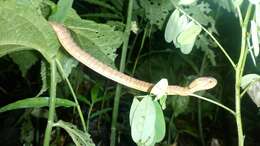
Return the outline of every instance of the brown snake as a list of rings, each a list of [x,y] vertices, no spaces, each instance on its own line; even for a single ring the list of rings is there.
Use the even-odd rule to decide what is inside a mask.
[[[70,33],[68,29],[67,29],[62,25],[55,22],[50,22],[50,23],[54,30],[61,44],[67,52],[77,60],[91,69],[100,74],[116,82],[126,86],[140,91],[148,92],[153,88],[154,84],[139,80],[118,71],[110,67],[99,61],[86,52],[77,45],[72,38]],[[217,84],[217,80],[215,78],[211,77],[200,77],[191,82],[188,87],[183,87],[175,85],[172,85],[168,86],[167,91],[166,91],[168,95],[178,95],[185,96],[193,94],[195,92],[203,90],[207,90],[213,88]]]

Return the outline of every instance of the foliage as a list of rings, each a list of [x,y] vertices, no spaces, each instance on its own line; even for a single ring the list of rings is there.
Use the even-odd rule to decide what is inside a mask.
[[[112,131],[117,129],[117,137],[110,136],[120,145],[147,145],[151,146],[156,144],[165,145],[205,145],[216,141],[224,145],[260,145],[255,137],[260,128],[257,112],[259,105],[259,52],[260,4],[258,0],[133,0],[132,14],[127,9],[127,0],[60,0],[56,3],[51,0],[0,0],[0,94],[2,102],[0,110],[2,127],[0,134],[4,133],[0,140],[0,145],[58,145],[70,145],[73,141],[74,145],[109,145],[110,126],[112,120],[117,121],[116,127],[112,127]],[[189,83],[196,78],[203,76],[214,76],[218,81],[218,85],[213,90],[197,92],[186,97],[178,96],[166,96],[167,85],[163,83],[149,94],[145,95],[124,87],[121,94],[115,93],[115,86],[105,79],[86,69],[81,65],[63,49],[48,21],[56,21],[67,27],[78,45],[97,59],[115,69],[121,64],[119,68],[126,68],[126,72],[137,78],[155,83],[164,78],[168,79],[169,84],[177,84],[186,88],[190,88]],[[122,96],[121,101],[115,101],[119,106],[119,118],[111,118],[115,113],[116,106],[112,105],[115,94]],[[119,56],[123,48],[127,49],[126,62],[124,56]],[[15,139],[19,141],[15,143],[9,139]],[[237,143],[233,140],[238,134]],[[78,109],[72,111],[70,107]],[[227,29],[232,28],[232,33]],[[70,99],[72,95],[74,102]],[[222,109],[229,111],[225,113]]]

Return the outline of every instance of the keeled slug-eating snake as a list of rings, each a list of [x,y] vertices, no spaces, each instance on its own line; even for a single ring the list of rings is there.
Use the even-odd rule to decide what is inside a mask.
[[[110,67],[99,61],[86,52],[77,45],[71,36],[69,30],[65,28],[62,24],[59,24],[55,22],[50,22],[50,23],[58,38],[61,44],[66,51],[77,60],[91,69],[100,74],[110,79],[127,87],[129,87],[137,90],[146,92],[150,92],[150,91],[154,85],[154,84],[143,81],[132,77],[118,71]],[[216,78],[210,77],[199,77],[190,83],[188,86],[184,87],[179,86],[175,85],[169,85],[166,91],[167,95],[174,95],[187,96],[193,94],[194,92],[211,89],[212,88],[216,86],[217,82]]]

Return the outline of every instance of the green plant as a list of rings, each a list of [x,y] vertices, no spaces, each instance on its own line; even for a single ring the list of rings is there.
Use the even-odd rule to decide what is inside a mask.
[[[187,138],[191,137],[196,140],[186,140],[200,145],[206,146],[215,135],[204,129],[204,125],[209,129],[209,125],[203,124],[204,119],[215,125],[221,125],[224,115],[220,109],[225,109],[236,121],[238,140],[238,145],[243,146],[248,140],[243,128],[241,111],[249,108],[241,106],[241,101],[246,99],[246,92],[256,105],[260,107],[259,98],[259,76],[258,62],[259,49],[260,5],[259,0],[171,0],[94,0],[74,1],[75,9],[72,8],[73,0],[59,0],[57,4],[49,0],[0,0],[0,49],[1,65],[6,65],[4,61],[15,63],[19,67],[11,70],[21,71],[21,76],[30,86],[31,82],[27,78],[31,68],[36,66],[40,69],[39,78],[40,90],[36,90],[25,98],[11,103],[0,108],[0,113],[21,109],[26,109],[15,125],[21,124],[21,135],[20,140],[22,144],[32,145],[35,134],[35,145],[64,145],[73,141],[74,145],[95,145],[90,137],[91,132],[91,122],[97,119],[99,128],[101,124],[111,124],[110,146],[118,144],[125,145],[132,143],[124,143],[122,134],[129,138],[130,132],[134,141],[139,145],[154,145],[159,142],[164,144],[181,143],[182,137]],[[55,21],[63,24],[71,30],[73,37],[79,45],[96,58],[115,69],[119,65],[119,70],[148,81],[157,82],[161,79],[167,77],[169,83],[186,85],[196,78],[205,75],[212,75],[218,78],[219,82],[217,88],[211,92],[205,91],[200,91],[185,97],[179,96],[166,96],[165,90],[166,84],[161,90],[144,95],[133,91],[120,85],[114,86],[105,82],[103,78],[85,74],[76,60],[65,53],[48,21]],[[238,23],[240,36],[234,36],[241,40],[231,47],[232,43],[219,32],[220,28],[216,25],[224,12],[225,9]],[[233,74],[234,83],[221,80],[231,65],[232,70],[228,78]],[[39,124],[40,118],[44,119],[47,123],[44,136]],[[1,83],[0,90],[6,98],[9,93]],[[0,73],[0,82],[5,72],[11,71],[7,66]],[[122,46],[120,62],[116,59],[121,44]],[[130,123],[127,115],[118,109],[129,111]],[[26,134],[28,129],[36,128],[34,132]],[[229,66],[222,60],[223,56],[228,60]],[[102,140],[96,139],[93,134],[95,142],[101,144]],[[62,129],[70,136],[69,140],[61,130]],[[33,118],[37,119],[37,126],[32,122]],[[226,107],[234,104],[235,110]],[[27,92],[24,88],[17,86],[17,88]],[[213,102],[218,108],[211,106]],[[227,49],[234,47],[234,51]],[[76,9],[80,14],[75,13]],[[71,95],[73,100],[69,100]],[[230,42],[225,43],[226,39]],[[112,119],[110,116],[112,110]],[[107,141],[104,145],[108,145]]]

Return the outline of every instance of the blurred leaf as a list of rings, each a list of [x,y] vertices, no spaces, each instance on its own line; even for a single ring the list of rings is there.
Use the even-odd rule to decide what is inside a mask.
[[[165,34],[164,34],[166,42],[170,43],[171,42],[174,40],[176,40],[177,36],[179,33],[178,26],[178,22],[179,24],[181,20],[179,20],[180,14],[181,13],[177,10],[175,10],[171,15],[167,23],[165,30]],[[184,22],[187,22],[187,18],[186,21]]]
[[[186,28],[181,32],[177,38],[177,43],[181,44],[180,45],[181,52],[184,54],[189,54],[191,52],[197,37],[201,31],[202,30],[200,26],[196,25],[195,23],[191,21],[191,22],[187,24]]]
[[[98,111],[91,114],[90,119],[94,118],[101,115],[109,112],[112,111],[112,108],[104,108],[106,109],[102,109]]]
[[[95,103],[99,95],[100,86],[97,84],[95,84],[94,87],[91,88],[91,95],[92,103]]]
[[[233,0],[213,0],[213,2],[217,4],[221,7],[229,12],[234,12],[233,5],[231,1]]]
[[[0,113],[3,112],[5,112],[11,110],[27,108],[38,108],[45,107],[49,106],[49,97],[38,97],[34,98],[28,98],[16,101],[17,102],[11,103],[5,106],[0,108]],[[62,107],[60,106],[67,107],[72,107],[76,105],[75,103],[71,101],[66,99],[56,98],[56,107]]]
[[[181,5],[189,5],[195,2],[196,1],[198,0],[180,0],[178,4]]]
[[[156,101],[154,101],[155,108],[156,112],[155,130],[156,131],[155,136],[155,142],[159,142],[162,141],[165,135],[166,131],[165,121],[162,109],[158,102]]]
[[[23,49],[35,49],[39,51],[46,59],[46,60],[50,61],[53,56],[55,56],[58,49],[59,44],[55,34],[46,20],[42,17],[40,17],[36,10],[30,5],[25,5],[14,0],[10,0],[6,1],[0,1],[0,15],[1,13],[0,22],[0,37],[0,53],[2,53],[4,48],[4,53],[10,53],[14,51],[19,51]],[[6,48],[12,48],[9,46],[18,47],[17,49],[14,48],[6,51]]]
[[[49,20],[58,22],[63,23],[65,21],[66,17],[70,10],[72,6],[73,2],[73,0],[59,0],[57,4],[56,10],[49,18]]]
[[[68,122],[66,122],[59,120],[61,121],[59,121],[53,125],[56,127],[60,127],[62,128],[69,134],[76,146],[95,146],[95,145],[92,140],[89,134],[90,133],[84,132],[80,130],[74,125]]]
[[[250,83],[256,80],[260,79],[260,76],[256,74],[246,74],[248,75],[244,75],[241,80],[241,86],[240,84],[241,88],[245,89]]]
[[[132,140],[133,138],[134,142],[138,144],[151,145],[154,141],[155,131],[156,111],[154,104],[151,97],[149,96],[144,96],[144,97],[138,105],[133,107],[133,108],[136,107],[136,110],[134,111],[132,116],[133,118],[129,117],[132,119],[131,130]]]
[[[12,58],[12,59],[19,67],[19,68],[22,73],[22,75],[24,78],[27,72],[32,66],[33,65],[38,61],[38,59],[35,53],[31,51],[18,51],[20,52],[15,52],[8,55]]]
[[[254,56],[257,57],[259,54],[259,41],[258,37],[257,24],[256,25],[255,21],[252,20],[251,23],[251,35],[253,47],[254,52]]]
[[[159,29],[161,29],[165,21],[165,20],[169,13],[169,9],[170,11],[173,7],[170,0],[140,0],[140,5],[144,8],[145,12],[146,19],[147,18],[150,22],[150,24],[158,26]]]
[[[257,106],[258,107],[260,107],[260,81],[257,81],[252,84],[250,86],[247,92],[248,93],[250,97]]]
[[[171,104],[174,111],[174,116],[176,117],[181,114],[187,112],[189,105],[188,107],[190,99],[189,97],[182,96],[184,97],[180,96],[173,96],[168,98],[171,100]]]
[[[132,125],[132,122],[134,117],[133,117],[135,113],[138,106],[139,106],[140,102],[137,98],[138,97],[134,97],[133,100],[132,104],[131,105],[129,117],[130,125]]]

